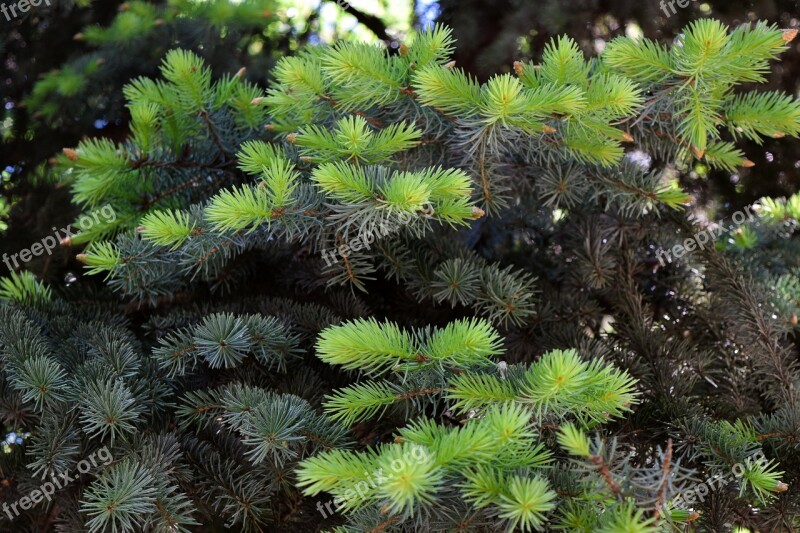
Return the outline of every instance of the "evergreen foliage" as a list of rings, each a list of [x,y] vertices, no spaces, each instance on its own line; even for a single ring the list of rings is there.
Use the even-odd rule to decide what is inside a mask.
[[[795,247],[800,198],[764,199],[754,209],[760,216],[701,246],[696,235],[707,228],[685,213],[694,200],[676,182],[679,171],[697,163],[725,169],[752,166],[737,142],[800,134],[798,103],[790,96],[753,89],[795,34],[760,22],[729,29],[715,20],[698,20],[673,45],[622,37],[588,60],[569,37],[554,38],[536,62],[516,62],[513,72],[480,83],[450,61],[454,45],[450,30],[437,25],[390,52],[384,47],[348,42],[306,49],[277,61],[266,89],[233,72],[217,77],[198,54],[179,48],[165,54],[159,79],[136,77],[125,86],[132,131],[123,141],[94,138],[65,149],[60,161],[75,203],[88,212],[107,205],[118,215],[67,240],[63,245],[84,246],[82,289],[47,287],[27,272],[0,281],[0,414],[21,439],[0,456],[3,501],[15,501],[53,474],[74,470],[81,459],[106,445],[114,458],[12,521],[12,527],[74,531],[290,530],[310,521],[332,531],[727,531],[734,527],[780,531],[800,527],[800,395],[795,339],[800,273]],[[89,288],[94,275],[104,276],[102,289]]]
[[[386,30],[406,29],[404,18],[389,20],[369,16],[346,3],[322,2],[297,6],[289,0],[169,0],[165,2],[145,0],[126,2],[119,0],[45,0],[23,4],[24,11],[7,9],[0,17],[0,51],[5,59],[0,66],[0,79],[4,88],[0,97],[0,193],[0,230],[6,237],[2,251],[12,252],[55,224],[62,228],[78,213],[57,185],[63,174],[54,153],[87,137],[103,137],[120,140],[128,135],[131,115],[148,109],[127,109],[122,87],[136,76],[155,76],[163,58],[170,49],[179,47],[200,55],[216,77],[230,71],[264,85],[277,58],[310,42],[369,36],[371,31],[386,39]],[[69,254],[58,254],[57,259],[69,260]],[[31,218],[31,212],[40,212],[35,222]],[[58,221],[48,214],[59,212]],[[15,231],[6,232],[7,222]]]
[[[225,258],[206,271],[206,247],[177,240],[190,232],[190,213],[178,217],[155,214],[144,225],[144,237],[179,248],[171,252],[177,260],[188,254],[210,280],[231,260],[263,239],[255,229],[277,225],[289,241],[296,240],[315,249],[333,248],[357,236],[374,234],[376,225],[394,211],[417,212],[428,202],[432,210],[401,233],[422,234],[431,222],[462,223],[508,204],[508,191],[517,190],[515,167],[524,163],[527,172],[548,174],[537,185],[547,207],[568,207],[584,197],[633,217],[660,204],[677,208],[689,199],[655,174],[623,160],[623,142],[633,141],[671,161],[699,157],[713,166],[728,168],[750,164],[731,142],[718,141],[723,114],[733,135],[797,135],[796,102],[772,93],[730,93],[735,84],[760,80],[768,61],[785,48],[785,33],[762,24],[729,33],[715,21],[707,20],[692,24],[682,45],[666,51],[650,41],[615,40],[593,67],[567,37],[555,41],[545,50],[541,65],[515,64],[518,78],[503,74],[480,86],[462,72],[445,64],[453,44],[446,29],[436,27],[393,57],[374,46],[347,43],[279,61],[275,74],[277,83],[265,97],[226,79],[212,86],[202,62],[191,54],[172,52],[164,61],[166,85],[140,79],[125,90],[134,117],[132,142],[124,156],[106,143],[84,142],[76,152],[76,199],[90,206],[109,200],[121,211],[134,212],[191,203],[194,198],[182,192],[191,182],[181,167],[210,168],[215,187],[247,179],[227,174],[233,147],[242,146],[235,157],[242,171],[261,180],[257,193],[247,188],[224,190],[210,202],[201,216],[209,227],[191,226],[199,242],[211,230],[232,238]],[[518,293],[530,291],[526,278],[459,257],[461,265],[402,260],[395,251],[383,268],[440,301],[480,304],[490,298],[514,312],[501,313],[487,306],[486,314],[502,321],[524,322],[530,301]],[[226,128],[232,138],[222,137],[210,116],[219,102],[234,103],[230,118],[240,127],[252,128],[270,114],[270,128],[285,147],[237,135],[237,127]],[[374,165],[392,162],[416,169],[420,158],[449,161],[471,171],[480,207],[470,206],[465,175],[428,167],[424,174],[392,173]],[[369,252],[345,256],[334,279],[361,288],[374,271]],[[161,123],[154,105],[195,115],[207,128],[179,127]],[[440,291],[423,281],[427,269],[457,287],[461,278],[483,278],[457,294]],[[110,189],[116,182],[129,195],[133,177],[145,172],[144,188],[157,184],[163,192],[142,190],[136,198],[118,199]],[[211,162],[187,161],[175,152],[188,143],[216,153]],[[290,169],[292,152],[299,167],[311,180],[296,180]],[[707,54],[715,58],[715,69],[691,67]],[[172,158],[149,155],[156,146],[172,147]],[[145,291],[141,286],[131,296],[150,299],[160,290]],[[145,132],[157,132],[166,137],[156,144]],[[402,120],[411,112],[421,131]],[[317,204],[335,199],[329,214]],[[332,120],[330,133],[313,124],[327,122]],[[657,95],[644,104],[642,90]],[[652,69],[636,68],[645,59]],[[128,227],[139,225],[139,218],[129,220]],[[421,144],[422,131],[432,137]]]

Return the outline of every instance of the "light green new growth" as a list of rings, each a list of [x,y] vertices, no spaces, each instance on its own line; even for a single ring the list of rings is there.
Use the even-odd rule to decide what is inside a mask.
[[[599,361],[584,362],[574,350],[548,352],[532,365],[509,366],[492,359],[503,352],[500,335],[485,321],[472,319],[453,322],[441,329],[430,328],[409,332],[390,322],[380,323],[371,318],[329,327],[320,334],[316,353],[323,361],[383,379],[362,381],[326,397],[325,411],[348,425],[374,417],[393,405],[424,400],[437,408],[443,405],[452,412],[468,414],[462,426],[443,426],[428,418],[417,418],[399,431],[394,444],[386,444],[365,453],[330,451],[303,461],[298,471],[299,484],[309,496],[328,491],[338,507],[351,512],[370,504],[381,504],[384,513],[411,518],[434,504],[445,487],[457,487],[464,500],[476,509],[490,508],[509,530],[532,531],[544,524],[558,497],[543,472],[553,466],[554,457],[540,438],[539,429],[559,421],[574,420],[580,425],[565,423],[558,441],[571,452],[590,458],[589,442],[583,430],[623,414],[636,400],[635,381],[629,375]],[[391,474],[372,477],[373,472],[385,473],[392,467]]]
[[[540,418],[576,416],[589,426],[623,415],[636,400],[635,382],[629,375],[599,361],[584,362],[574,350],[548,352],[531,365],[506,365],[506,370],[499,370],[501,363],[493,358],[503,352],[500,335],[487,321],[473,319],[453,322],[444,328],[411,332],[403,331],[392,323],[380,323],[370,319],[350,322],[323,330],[317,344],[317,355],[324,361],[351,370],[361,370],[371,376],[387,378],[381,381],[362,382],[340,390],[326,400],[326,411],[334,418],[350,424],[373,417],[393,404],[425,397],[443,397],[454,411],[462,413],[508,402],[518,403],[532,410]],[[428,375],[431,386],[420,385]]]

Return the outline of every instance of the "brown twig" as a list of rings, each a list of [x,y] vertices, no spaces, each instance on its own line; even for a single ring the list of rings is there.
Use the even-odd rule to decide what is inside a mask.
[[[340,254],[342,257],[344,263],[348,278],[351,282],[355,282],[356,276],[349,261],[347,254]],[[337,240],[340,248],[345,245],[342,238],[341,235],[337,234]]]
[[[672,438],[668,439],[662,467],[663,473],[663,477],[658,492],[658,496],[655,507],[655,519],[660,519],[662,512],[662,508],[666,500],[666,495],[669,484],[669,480],[671,473],[672,449]]]
[[[619,496],[620,492],[620,488],[617,482],[614,480],[610,470],[601,455],[597,455],[590,458],[591,463],[599,467],[600,474],[615,497]]]
[[[380,121],[374,118],[370,117],[363,112],[356,110],[350,110],[350,113],[365,119],[367,122],[376,127],[381,128],[386,126]],[[324,101],[328,103],[333,106],[338,106],[339,102],[335,99],[327,95],[321,95],[320,98]]]
[[[439,393],[444,390],[440,388],[429,388],[417,391],[410,391],[396,396],[396,400],[406,400],[414,397],[427,395]]]
[[[214,141],[218,148],[225,158],[226,160],[231,158],[231,156],[225,148],[221,138],[209,116],[208,112],[205,110],[201,110],[199,114],[205,123]]]

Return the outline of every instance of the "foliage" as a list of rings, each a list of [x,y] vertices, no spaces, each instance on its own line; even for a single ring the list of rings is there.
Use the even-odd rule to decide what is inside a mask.
[[[233,72],[218,77],[198,54],[180,48],[165,54],[159,80],[139,76],[125,86],[132,131],[124,140],[86,139],[60,157],[73,199],[86,210],[111,205],[116,220],[69,239],[87,268],[76,287],[46,287],[24,273],[4,280],[0,313],[0,408],[10,430],[30,437],[0,457],[0,474],[15,476],[4,488],[12,502],[45,475],[69,469],[105,444],[115,459],[59,493],[49,510],[66,530],[236,530],[290,530],[305,515],[338,531],[723,531],[735,526],[763,530],[797,527],[800,399],[796,345],[796,198],[762,200],[758,217],[714,244],[688,245],[705,227],[685,212],[692,200],[675,179],[687,165],[750,166],[738,142],[800,133],[795,99],[753,88],[794,35],[758,22],[730,30],[712,19],[692,23],[675,44],[620,37],[588,61],[568,36],[551,40],[538,63],[523,62],[481,84],[450,62],[454,44],[450,30],[437,25],[396,49],[349,42],[306,49],[278,61],[267,90]],[[32,510],[19,519],[34,528],[47,527],[48,515]],[[659,257],[679,244],[686,250],[663,263]],[[102,289],[93,288],[93,275],[105,276]]]

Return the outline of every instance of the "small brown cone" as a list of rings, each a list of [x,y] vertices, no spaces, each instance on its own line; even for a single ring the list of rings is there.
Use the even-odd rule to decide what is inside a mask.
[[[542,131],[545,133],[556,133],[557,131],[558,130],[548,125],[543,125],[542,127]]]
[[[251,105],[259,105],[266,99],[263,97],[256,97],[251,100]]]
[[[524,72],[522,63],[519,61],[514,61],[513,66],[514,70],[518,76],[523,76]]]
[[[70,237],[66,237],[62,239],[61,239],[59,244],[63,247],[67,247],[71,246],[72,242]]]
[[[403,44],[400,45],[399,50],[399,54],[402,56],[407,56],[409,51],[409,49],[407,45],[403,43]]]
[[[692,145],[691,149],[694,154],[698,159],[702,159],[704,155],[705,151],[704,149],[702,150],[700,149],[696,146]]]
[[[623,137],[626,142],[633,142],[634,140],[633,136],[632,136],[627,132],[622,132]]]
[[[237,78],[243,78],[246,72],[246,67],[241,67],[237,72],[234,77]]]
[[[84,34],[80,32],[78,33],[77,33],[73,36],[73,40],[78,41],[82,41],[84,38]]]
[[[780,139],[786,136],[787,135],[783,132],[782,132],[779,131],[772,134],[772,137],[776,139]]]
[[[699,519],[701,515],[700,516],[700,512],[694,511],[687,518],[687,522],[693,522]]]
[[[472,214],[471,218],[475,220],[481,218],[485,215],[485,211],[480,208],[476,206],[472,206]]]
[[[83,264],[87,264],[87,260],[88,258],[87,254],[82,254],[84,253],[80,254],[77,254],[76,256],[76,260],[81,263]]]
[[[63,148],[63,152],[69,160],[76,161],[79,159],[79,155],[77,151],[71,148]]]
[[[796,326],[798,323],[798,318],[796,314],[792,314],[792,315],[790,318],[789,322],[792,326]]]
[[[289,133],[288,135],[287,133],[286,139],[289,143],[294,144],[295,144],[297,136],[297,134],[295,133]]]
[[[449,62],[444,65],[444,68],[451,69],[455,67],[456,63],[454,60]]]
[[[782,37],[783,41],[787,43],[792,41],[796,37],[798,33],[798,29],[793,28],[791,29],[787,29],[783,31],[783,33]]]
[[[789,487],[786,483],[778,481],[775,490],[775,492],[785,492],[787,491]]]
[[[751,168],[755,166],[755,163],[752,161],[748,159],[744,159],[742,163],[742,166],[745,168]]]

